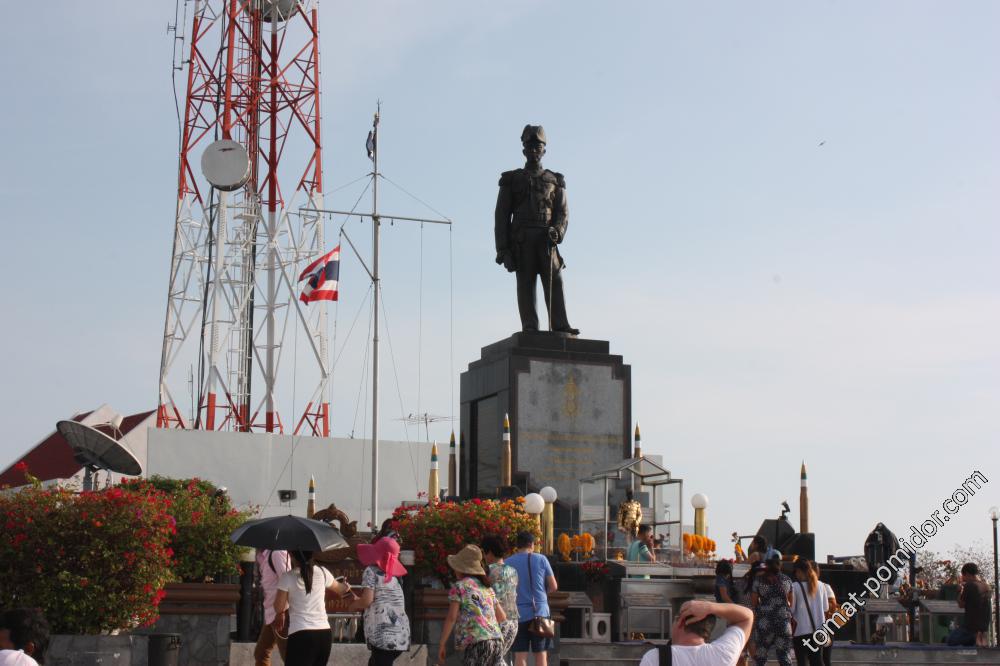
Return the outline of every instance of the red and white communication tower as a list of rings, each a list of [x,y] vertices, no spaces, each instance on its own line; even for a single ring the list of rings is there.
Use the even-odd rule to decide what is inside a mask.
[[[318,0],[189,0],[193,15],[184,44],[186,84],[181,131],[175,228],[160,369],[158,426],[218,430],[284,432],[287,424],[296,434],[329,435],[327,321],[324,301],[304,305],[297,300],[298,268],[326,252],[322,217],[315,211],[322,208]],[[293,372],[297,382],[309,382],[298,398],[311,397],[285,422],[278,406],[290,411]],[[299,347],[293,369],[279,364],[293,335]]]

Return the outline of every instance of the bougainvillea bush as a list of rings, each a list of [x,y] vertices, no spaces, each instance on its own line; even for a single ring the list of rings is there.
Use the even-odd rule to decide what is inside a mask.
[[[524,500],[520,499],[503,501],[475,499],[462,503],[438,503],[417,507],[399,507],[394,511],[392,526],[402,537],[402,548],[414,550],[415,564],[411,568],[417,576],[435,576],[446,584],[453,578],[446,559],[447,555],[456,553],[466,544],[478,544],[485,535],[498,535],[513,547],[516,534],[521,531],[530,531],[540,538],[537,522],[521,508]]]
[[[250,517],[250,511],[240,511],[233,507],[229,497],[210,482],[199,479],[174,479],[155,475],[147,479],[125,480],[121,487],[138,492],[163,492],[170,498],[170,512],[176,521],[177,530],[170,543],[176,558],[173,569],[175,579],[186,582],[201,582],[212,580],[220,575],[239,573],[238,565],[240,548],[231,542],[230,534]]]
[[[0,539],[0,608],[28,606],[42,608],[55,633],[88,634],[125,629],[155,622],[164,586],[171,577],[172,555],[170,545],[175,529],[168,496],[151,488],[115,488],[79,493],[63,488],[44,488],[30,476],[31,484],[16,492],[0,493],[0,519],[4,526],[4,538]]]

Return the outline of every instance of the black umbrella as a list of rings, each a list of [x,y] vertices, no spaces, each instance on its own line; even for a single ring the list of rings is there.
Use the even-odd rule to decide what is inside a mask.
[[[278,550],[324,551],[349,546],[338,530],[324,522],[291,515],[252,520],[245,523],[232,532],[231,539],[235,544],[261,549]]]

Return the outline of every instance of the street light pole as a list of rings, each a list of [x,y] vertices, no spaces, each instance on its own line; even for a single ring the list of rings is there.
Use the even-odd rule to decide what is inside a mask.
[[[988,514],[993,524],[993,544],[994,566],[994,616],[995,644],[1000,646],[1000,564],[998,564],[998,520],[1000,520],[1000,507],[994,506],[989,509]]]

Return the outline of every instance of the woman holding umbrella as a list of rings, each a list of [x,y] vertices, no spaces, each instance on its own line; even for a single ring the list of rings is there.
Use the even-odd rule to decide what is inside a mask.
[[[345,580],[337,579],[323,567],[314,565],[311,552],[291,550],[293,568],[280,576],[274,606],[276,615],[275,628],[280,633],[285,627],[284,611],[288,609],[287,662],[290,666],[325,666],[328,660],[332,643],[332,634],[326,610],[325,590],[329,589],[342,596],[350,595],[351,587]]]

